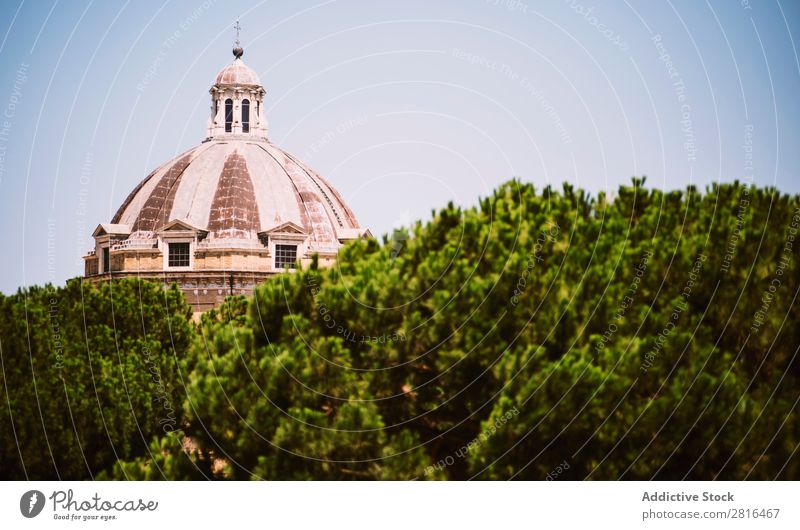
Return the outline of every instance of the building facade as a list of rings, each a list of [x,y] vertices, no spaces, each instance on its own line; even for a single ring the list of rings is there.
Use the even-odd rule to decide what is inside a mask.
[[[355,216],[337,191],[324,179],[301,161],[270,142],[264,110],[265,91],[256,73],[242,62],[243,49],[238,44],[233,50],[234,60],[220,71],[210,89],[211,105],[206,138],[202,143],[159,166],[134,188],[109,222],[99,224],[93,233],[95,247],[85,257],[85,276],[93,281],[125,277],[145,278],[178,284],[196,311],[210,309],[230,294],[251,294],[254,286],[271,275],[309,263],[313,255],[317,254],[321,267],[334,264],[339,249],[346,241],[369,236],[369,232],[359,226]]]

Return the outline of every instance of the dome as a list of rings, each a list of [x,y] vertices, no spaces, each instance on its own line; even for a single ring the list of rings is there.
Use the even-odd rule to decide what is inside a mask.
[[[261,85],[259,78],[255,71],[249,67],[238,57],[220,71],[216,77],[215,82],[216,85],[236,85],[259,86]]]
[[[336,190],[323,178],[299,160],[267,141],[237,139],[232,141],[208,141],[170,160],[151,173],[132,191],[111,220],[111,224],[129,226],[129,239],[148,239],[172,221],[179,221],[197,230],[207,233],[205,244],[221,242],[230,247],[252,247],[261,245],[260,239],[265,233],[290,223],[306,234],[309,251],[335,251],[341,240],[357,237],[360,231],[355,217]]]
[[[266,93],[254,71],[241,62],[243,51],[238,41],[233,50],[235,60],[220,71],[209,91],[211,96],[205,141],[159,166],[131,191],[109,223],[100,223],[92,234],[96,245],[84,257],[86,277],[96,281],[125,277],[152,279],[177,284],[197,312],[219,305],[228,295],[252,293],[255,285],[275,274],[308,266],[315,260],[318,266],[332,266],[336,261],[338,249],[347,241],[371,236],[368,230],[361,229],[353,213],[336,190],[323,178],[301,161],[274,145],[268,138],[264,102]]]

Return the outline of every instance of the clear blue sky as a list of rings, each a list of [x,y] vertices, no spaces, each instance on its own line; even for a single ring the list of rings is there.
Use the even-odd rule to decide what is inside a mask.
[[[153,167],[204,139],[209,100],[208,89],[217,71],[230,61],[234,19],[240,15],[245,61],[259,73],[265,86],[271,140],[309,163],[339,189],[362,223],[378,235],[422,217],[450,200],[468,206],[513,176],[542,185],[569,181],[592,192],[612,190],[635,175],[648,175],[647,186],[672,189],[745,178],[792,193],[800,192],[800,73],[796,45],[800,39],[800,3],[784,1],[551,1],[483,0],[378,2],[372,1],[289,1],[58,2],[46,1],[4,2],[0,30],[0,108],[0,222],[4,255],[0,263],[0,291],[12,292],[21,285],[58,283],[82,273],[81,255],[92,246],[90,233],[99,222],[108,222],[119,203]]]

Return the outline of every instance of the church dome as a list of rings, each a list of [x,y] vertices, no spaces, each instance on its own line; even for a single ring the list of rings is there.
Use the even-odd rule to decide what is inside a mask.
[[[198,235],[197,249],[212,246],[231,248],[261,248],[272,230],[289,230],[303,236],[305,253],[334,253],[344,240],[360,236],[362,232],[353,214],[339,194],[328,182],[302,162],[271,143],[267,138],[266,120],[263,114],[264,90],[255,72],[242,62],[243,51],[238,42],[233,50],[234,61],[221,70],[210,90],[212,102],[206,141],[158,167],[132,191],[108,224],[127,235],[127,241],[116,245],[121,248],[145,244],[160,237],[164,229],[176,223]]]
[[[227,84],[232,85],[259,86],[261,85],[258,75],[251,68],[244,64],[240,57],[236,57],[233,61],[222,69],[216,77],[215,84],[219,85],[223,85]]]
[[[359,226],[353,213],[336,190],[322,177],[296,158],[265,140],[248,140],[239,138],[231,140],[211,140],[191,149],[160,166],[143,180],[129,195],[111,220],[111,225],[127,225],[130,240],[154,238],[156,232],[172,221],[179,221],[206,234],[206,243],[218,241],[232,247],[250,247],[260,245],[260,238],[271,230],[290,223],[301,229],[308,237],[307,242],[310,251],[335,251],[341,240],[357,237]]]
[[[156,168],[130,192],[109,223],[100,223],[92,233],[96,245],[85,257],[85,276],[97,281],[115,277],[151,278],[177,283],[197,311],[207,310],[233,294],[251,294],[256,284],[277,273],[309,265],[317,257],[318,266],[329,266],[335,263],[338,250],[346,241],[370,236],[369,230],[361,229],[353,213],[336,190],[323,178],[304,163],[275,145],[268,139],[264,103],[266,93],[254,71],[242,63],[243,50],[236,40],[233,61],[218,74],[209,91],[211,98],[205,141]]]

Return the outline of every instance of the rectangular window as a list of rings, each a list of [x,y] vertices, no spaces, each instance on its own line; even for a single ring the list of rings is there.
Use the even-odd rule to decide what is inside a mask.
[[[105,273],[110,271],[110,251],[109,247],[105,247],[102,249],[102,253],[103,267],[102,272]]]
[[[190,267],[190,243],[186,243],[168,243],[169,250],[168,261],[168,267]]]
[[[275,269],[281,269],[285,268],[289,269],[293,269],[296,267],[297,255],[297,245],[287,245],[275,244]]]

